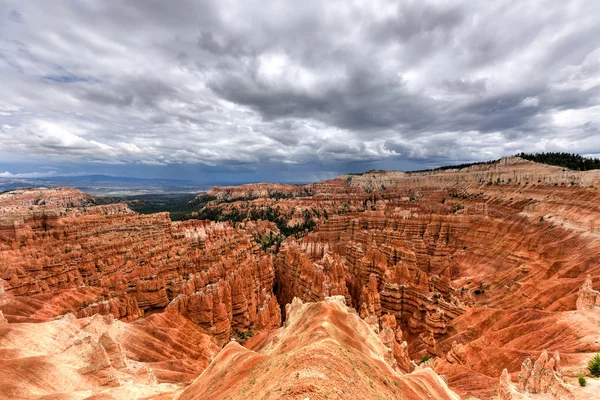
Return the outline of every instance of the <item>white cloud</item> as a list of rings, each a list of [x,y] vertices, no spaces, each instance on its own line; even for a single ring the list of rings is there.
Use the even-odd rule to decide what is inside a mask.
[[[42,172],[22,173],[18,173],[14,174],[7,171],[5,172],[0,173],[0,178],[40,178],[56,176],[58,172],[54,171]]]
[[[560,111],[553,113],[553,124],[559,128],[573,128],[581,126],[591,122],[595,122],[600,123],[600,105],[597,106],[580,109]]]
[[[350,163],[412,158],[429,162],[491,158],[539,147],[571,146],[568,151],[600,153],[600,134],[596,126],[600,93],[600,26],[597,22],[600,3],[589,0],[556,3],[496,1],[492,4],[468,1],[354,2],[308,0],[299,3],[212,1],[181,1],[176,8],[164,2],[118,3],[21,2],[12,0],[0,5],[0,69],[3,101],[0,106],[0,159],[25,162],[163,166],[198,164],[227,168],[232,172],[241,166],[270,164],[295,165],[334,163],[343,167]],[[18,21],[6,16],[18,10]]]
[[[523,107],[538,107],[539,103],[539,99],[536,97],[526,97],[526,98],[522,100],[521,105]]]

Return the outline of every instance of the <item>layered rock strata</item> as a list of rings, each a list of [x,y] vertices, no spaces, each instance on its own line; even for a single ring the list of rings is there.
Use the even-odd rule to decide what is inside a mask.
[[[269,218],[281,226],[282,220],[273,218],[276,212],[289,226],[300,225],[283,243],[274,222],[237,220],[235,224],[194,221],[172,223],[166,214],[135,215],[124,205],[96,206],[93,198],[68,188],[0,193],[0,327],[47,321],[69,312],[85,320],[98,313],[128,321],[132,340],[123,342],[118,335],[94,336],[77,368],[93,366],[87,376],[122,370],[117,366],[139,362],[149,369],[138,378],[190,383],[208,363],[209,353],[183,354],[195,346],[187,335],[174,335],[180,326],[191,327],[218,348],[232,336],[249,349],[230,344],[185,396],[258,396],[258,386],[284,382],[271,394],[294,399],[306,392],[317,398],[340,395],[327,379],[342,387],[352,380],[358,384],[354,396],[391,398],[401,396],[376,379],[385,375],[370,368],[332,378],[327,371],[314,371],[310,366],[338,357],[328,345],[357,350],[355,340],[375,337],[379,344],[369,350],[395,373],[412,371],[419,362],[416,375],[405,375],[408,393],[432,394],[423,387],[438,386],[433,375],[411,380],[431,367],[444,376],[450,387],[460,395],[487,398],[494,396],[571,396],[562,386],[556,358],[538,359],[544,348],[561,351],[562,379],[569,381],[600,348],[597,335],[600,317],[596,310],[599,295],[592,285],[600,276],[600,199],[598,171],[576,172],[511,158],[463,169],[409,173],[376,171],[305,185],[251,185],[214,189],[200,200],[211,210]],[[293,298],[319,303],[333,295],[357,310],[352,318],[329,306],[305,307],[308,316],[300,318],[284,311]],[[298,371],[298,380],[283,367],[290,348],[297,357],[307,348],[313,353]],[[352,320],[360,317],[370,333],[352,322],[352,335],[339,334],[338,319]],[[276,334],[282,317],[293,326],[301,342]],[[234,368],[241,365],[256,376],[231,376],[219,363]],[[593,391],[594,381],[586,388],[566,386],[579,399]],[[333,363],[343,372],[344,365],[363,362],[362,356]],[[170,338],[171,347],[162,347],[148,337]],[[521,370],[523,392],[510,382]],[[321,317],[327,320],[311,328],[310,322]],[[520,365],[528,357],[539,361]]]
[[[110,314],[125,321],[132,321],[157,310],[167,309],[186,315],[221,341],[227,341],[232,330],[243,331],[275,327],[280,324],[280,310],[273,292],[274,273],[273,256],[261,251],[253,237],[266,234],[276,228],[269,222],[248,222],[235,229],[229,224],[204,221],[171,222],[167,213],[140,215],[129,212],[108,212],[107,207],[117,211],[122,209],[120,205],[79,207],[73,212],[60,211],[46,203],[33,209],[23,221],[26,228],[19,229],[19,235],[7,234],[0,237],[0,283],[0,307],[9,321],[42,321],[71,311],[79,317]],[[12,208],[21,208],[12,197],[0,219],[13,219]],[[52,222],[38,223],[39,215],[52,215]],[[86,203],[93,201],[86,197]]]
[[[448,389],[444,381],[429,368],[409,374],[399,373],[389,362],[389,349],[375,332],[356,314],[343,304],[344,296],[338,296],[337,300],[305,303],[296,298],[288,305],[286,324],[269,340],[253,350],[242,347],[235,341],[225,346],[206,370],[180,395],[179,399],[244,399],[256,397],[263,399],[294,399],[299,398],[322,399],[375,398],[400,399],[418,399],[429,398],[458,400],[458,396]]]
[[[586,279],[579,291],[576,303],[577,310],[591,310],[600,307],[600,292],[592,289],[592,277],[589,275],[587,275]]]

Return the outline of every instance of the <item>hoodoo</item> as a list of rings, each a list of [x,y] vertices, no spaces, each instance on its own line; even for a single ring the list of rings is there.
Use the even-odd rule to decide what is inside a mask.
[[[250,185],[214,188],[193,201],[202,207],[191,212],[187,221],[172,222],[168,213],[137,214],[124,204],[105,204],[75,189],[30,189],[0,193],[0,390],[11,398],[41,398],[45,396],[127,398],[159,395],[161,399],[213,399],[440,398],[521,399],[543,395],[555,398],[587,399],[600,382],[590,375],[584,388],[576,382],[599,347],[600,293],[594,283],[600,278],[600,234],[596,227],[600,217],[600,175],[595,171],[567,171],[513,157],[467,168],[411,173],[377,171],[304,185]]]
[[[345,0],[328,1],[234,0],[58,1],[0,0],[0,400],[577,400],[600,399],[600,45],[600,0],[543,1]]]

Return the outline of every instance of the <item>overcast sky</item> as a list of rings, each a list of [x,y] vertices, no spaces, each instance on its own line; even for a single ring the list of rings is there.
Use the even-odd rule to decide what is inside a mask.
[[[106,173],[125,176],[185,178],[200,181],[310,181],[373,168],[412,169],[469,161],[492,159],[522,151],[565,151],[591,155],[600,153],[600,0],[540,1],[491,0],[487,1],[309,1],[162,1],[90,1],[0,0],[0,176],[37,176],[73,173]]]

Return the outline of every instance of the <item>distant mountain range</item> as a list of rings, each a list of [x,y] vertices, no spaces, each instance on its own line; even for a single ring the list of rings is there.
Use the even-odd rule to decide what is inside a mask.
[[[213,184],[205,184],[179,179],[155,179],[111,176],[105,175],[83,175],[79,176],[61,176],[38,178],[0,178],[0,191],[13,190],[13,189],[29,187],[51,187],[64,186],[73,187],[96,196],[123,196],[145,194],[176,193],[196,193],[204,191],[210,188]]]

